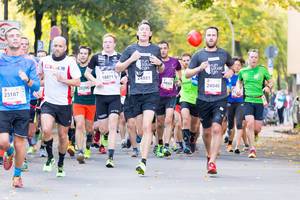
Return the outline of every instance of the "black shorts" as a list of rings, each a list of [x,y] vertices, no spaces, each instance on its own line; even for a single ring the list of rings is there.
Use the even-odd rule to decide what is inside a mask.
[[[72,105],[58,105],[52,104],[48,102],[44,102],[41,108],[41,114],[49,114],[54,117],[56,123],[66,127],[70,126],[72,121]]]
[[[13,111],[0,111],[0,133],[10,133],[13,128],[13,130],[15,135],[25,138],[28,136],[28,132],[30,117],[30,110],[17,110]]]
[[[38,104],[38,100],[31,100],[30,103],[30,123],[34,123],[34,121],[36,114],[36,107]]]
[[[171,108],[173,108],[174,109],[176,105],[176,96],[172,97],[160,97],[159,100],[158,109],[157,107],[156,114],[159,115],[165,115],[166,111],[166,109]]]
[[[199,112],[197,106],[194,104],[193,104],[186,102],[181,102],[181,110],[184,108],[189,109],[191,115],[195,117],[199,117]]]
[[[227,105],[227,113],[228,125],[228,129],[230,129],[230,130],[234,128],[234,120],[236,120],[236,125],[237,129],[242,129],[243,125],[244,115],[244,111],[245,107],[244,103],[232,103],[228,102]]]
[[[118,114],[120,113],[121,108],[121,104],[120,95],[96,95],[96,112],[97,120],[100,120],[108,118],[109,115],[113,113]]]
[[[159,101],[159,94],[157,93],[152,93],[148,94],[143,94],[131,95],[126,98],[124,105],[124,112],[126,120],[131,119],[129,118],[134,118],[139,115],[143,113],[143,111],[147,110],[151,110],[155,112],[156,112]]]
[[[217,123],[221,125],[225,117],[226,117],[226,113],[227,99],[222,99],[218,101],[212,102],[208,102],[197,99],[197,105],[199,113],[200,119],[202,123],[203,128],[210,128],[213,122]]]
[[[259,103],[253,103],[245,102],[245,107],[244,111],[245,116],[250,115],[254,116],[255,121],[256,120],[260,120],[259,121],[263,120],[263,114],[264,108],[263,104]]]

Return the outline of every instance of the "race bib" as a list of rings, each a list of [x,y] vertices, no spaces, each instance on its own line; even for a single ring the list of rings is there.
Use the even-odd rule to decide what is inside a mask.
[[[80,87],[77,87],[78,95],[81,96],[87,95],[91,95],[91,88],[89,82],[81,82]]]
[[[27,103],[26,98],[25,87],[23,86],[18,86],[16,87],[3,87],[2,90],[2,101],[4,105],[18,105],[25,104]]]
[[[143,71],[142,75],[140,76],[139,77],[136,73],[135,76],[135,82],[141,84],[147,84],[152,83],[152,71]]]
[[[108,85],[116,83],[115,75],[115,71],[102,71],[102,82],[104,85]]]
[[[222,86],[222,79],[216,78],[205,78],[205,94],[208,95],[219,95],[221,94]]]
[[[172,90],[173,88],[174,82],[174,78],[163,77],[162,79],[161,88],[165,89],[166,90]]]

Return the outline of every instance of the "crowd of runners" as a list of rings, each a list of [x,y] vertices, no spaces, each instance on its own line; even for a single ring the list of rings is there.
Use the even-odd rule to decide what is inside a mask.
[[[131,156],[140,158],[135,170],[140,176],[146,173],[147,159],[152,152],[157,157],[169,157],[178,154],[192,155],[199,147],[196,142],[201,135],[206,150],[207,162],[206,169],[208,174],[217,174],[216,161],[220,152],[221,142],[227,143],[227,151],[237,154],[244,150],[250,158],[256,158],[255,138],[261,130],[265,100],[264,95],[272,90],[271,76],[266,68],[259,64],[259,51],[250,48],[246,62],[240,58],[231,58],[230,54],[218,46],[219,31],[217,27],[208,27],[205,31],[205,47],[192,55],[185,53],[177,58],[169,56],[170,44],[166,41],[160,41],[157,46],[151,42],[152,34],[151,24],[144,19],[137,27],[137,42],[128,46],[122,53],[116,53],[117,37],[110,33],[103,35],[102,52],[93,54],[88,46],[80,46],[77,55],[73,57],[66,54],[67,47],[65,38],[59,36],[53,39],[52,53],[48,56],[46,51],[39,51],[36,57],[28,54],[29,40],[21,34],[20,30],[14,27],[7,30],[5,36],[7,47],[0,55],[0,148],[4,153],[1,163],[6,171],[15,165],[12,182],[13,187],[23,187],[21,173],[29,168],[26,155],[39,151],[41,157],[47,157],[41,169],[45,172],[51,172],[56,164],[56,177],[65,177],[64,160],[67,152],[77,160],[79,164],[88,164],[88,159],[97,154],[91,154],[92,148],[97,148],[101,154],[107,154],[106,168],[115,168],[115,153],[118,149],[116,143],[121,138],[121,148],[132,148]],[[53,155],[53,134],[58,132],[58,156]]]

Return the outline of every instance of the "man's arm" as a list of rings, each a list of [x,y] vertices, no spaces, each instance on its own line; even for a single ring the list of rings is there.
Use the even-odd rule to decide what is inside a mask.
[[[141,57],[140,53],[136,50],[128,59],[123,62],[119,61],[116,65],[115,70],[117,72],[121,72],[126,70],[130,64],[136,61]]]

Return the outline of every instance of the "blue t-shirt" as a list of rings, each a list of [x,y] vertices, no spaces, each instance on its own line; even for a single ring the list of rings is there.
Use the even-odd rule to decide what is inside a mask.
[[[34,91],[38,91],[40,86],[40,82],[36,72],[36,67],[33,61],[29,59],[27,59],[22,56],[8,56],[5,54],[0,53],[0,111],[25,110],[30,109],[30,90]],[[19,76],[19,71],[25,72],[28,77],[33,81],[33,86],[29,87],[26,82],[21,80]]]
[[[226,83],[227,87],[229,90],[230,91],[228,97],[228,102],[233,103],[240,103],[244,102],[244,98],[243,96],[239,97],[234,97],[234,95],[232,95],[232,91],[233,91],[236,85],[238,79],[238,75],[234,74],[231,78],[227,79],[226,78]]]

